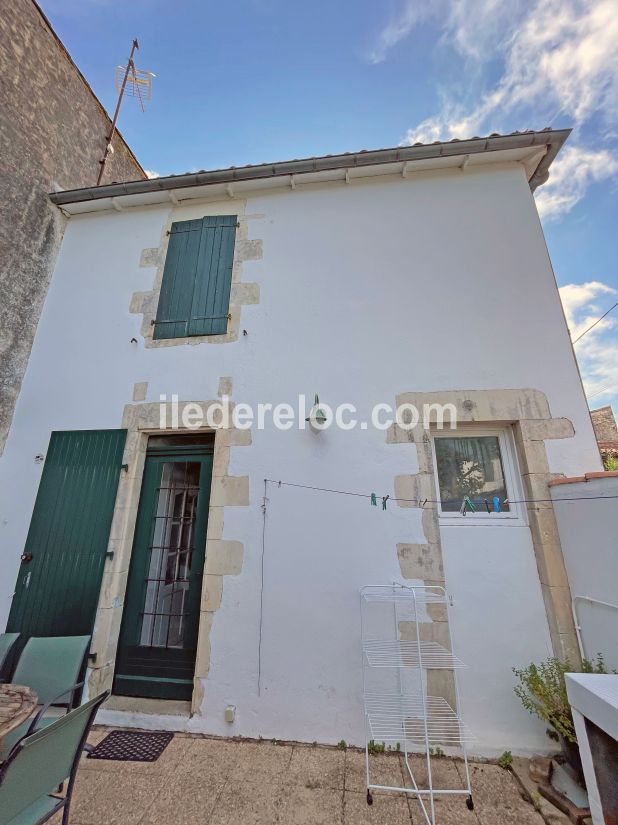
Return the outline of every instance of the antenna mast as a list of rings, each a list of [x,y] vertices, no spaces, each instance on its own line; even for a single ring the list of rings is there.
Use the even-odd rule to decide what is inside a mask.
[[[151,89],[151,80],[154,75],[150,72],[141,71],[136,69],[133,57],[135,52],[139,47],[138,41],[134,38],[126,67],[118,66],[116,72],[116,81],[119,94],[112,121],[110,133],[108,137],[103,158],[99,161],[100,167],[96,185],[100,186],[108,159],[113,152],[112,142],[117,129],[117,123],[120,109],[125,93],[138,97],[143,112],[144,108],[142,94],[140,87],[145,91],[146,99],[150,99]],[[119,86],[117,83],[122,75],[122,80]],[[126,87],[129,82],[129,88]]]

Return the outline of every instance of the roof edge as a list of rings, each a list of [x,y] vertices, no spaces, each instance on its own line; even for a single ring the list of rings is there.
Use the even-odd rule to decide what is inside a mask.
[[[597,471],[593,472],[589,472],[582,476],[566,477],[553,479],[548,482],[548,487],[559,487],[563,485],[579,483],[583,482],[586,483],[597,479],[618,478],[618,472],[614,471]]]
[[[529,181],[532,192],[547,180],[551,163],[570,134],[571,129],[554,130],[547,129],[540,131],[517,132],[507,135],[495,134],[485,137],[434,143],[340,154],[261,164],[204,171],[65,191],[50,194],[51,201],[58,206],[65,204],[169,190],[174,190],[212,184],[228,183],[339,169],[350,169],[373,165],[476,154],[509,149],[543,147],[547,149]]]
[[[111,126],[112,120],[110,116],[81,71],[71,56],[68,50],[56,32],[51,23],[36,0],[31,1],[64,54],[79,76],[110,126]],[[146,172],[137,158],[129,145],[120,132],[117,127],[115,133],[122,142],[133,160],[137,166],[144,174],[144,180],[148,180]]]

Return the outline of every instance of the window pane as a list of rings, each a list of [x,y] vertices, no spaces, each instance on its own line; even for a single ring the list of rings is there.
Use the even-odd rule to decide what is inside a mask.
[[[162,466],[150,553],[150,562],[146,584],[140,639],[140,646],[148,647],[183,648],[186,610],[186,598],[189,587],[193,549],[193,529],[197,513],[197,504],[201,467],[200,462],[166,461]]]
[[[501,512],[508,512],[510,508],[503,501],[508,497],[498,436],[480,436],[478,437],[436,438],[434,442],[435,446],[441,504],[443,512],[455,512],[461,509],[464,497],[468,495],[479,512],[495,511],[494,497],[499,498]]]

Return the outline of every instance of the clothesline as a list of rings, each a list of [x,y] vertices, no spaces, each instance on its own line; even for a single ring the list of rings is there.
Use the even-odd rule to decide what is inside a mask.
[[[381,499],[383,504],[387,501],[415,504],[421,508],[428,504],[442,505],[450,503],[462,503],[466,499],[484,504],[485,499],[473,499],[468,496],[463,496],[461,502],[457,499],[445,500],[424,498],[408,498],[394,497],[389,494],[382,496],[375,493],[365,493],[354,491],[336,489],[285,481],[276,479],[265,478],[263,482],[274,484],[280,487],[284,486],[334,494],[365,498],[377,503],[377,499]],[[501,500],[501,505],[512,504],[556,503],[568,501],[613,500],[618,499],[618,495],[598,495],[596,496],[577,496],[556,498],[528,499],[508,499]]]

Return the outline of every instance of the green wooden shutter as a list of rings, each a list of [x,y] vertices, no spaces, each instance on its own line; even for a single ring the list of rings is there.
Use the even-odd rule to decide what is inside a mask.
[[[172,223],[154,331],[154,339],[183,337],[187,336],[201,239],[202,219]]]
[[[217,334],[226,334],[227,328],[237,216],[209,216],[202,219],[172,223],[154,332],[154,339]]]
[[[56,432],[52,433],[26,542],[24,553],[32,556],[30,561],[23,561],[19,571],[8,623],[7,630],[22,632],[21,643],[31,636],[89,635],[92,631],[101,583],[126,436],[125,429],[119,430]]]

